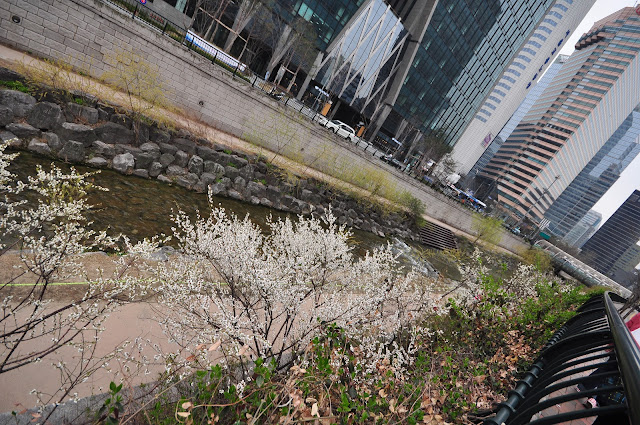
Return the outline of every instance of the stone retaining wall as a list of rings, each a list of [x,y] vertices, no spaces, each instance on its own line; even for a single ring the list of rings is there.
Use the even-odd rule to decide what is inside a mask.
[[[47,101],[37,102],[33,96],[15,90],[0,90],[0,139],[7,141],[16,149],[26,149],[40,155],[57,158],[71,163],[81,163],[97,168],[111,168],[123,174],[155,179],[200,192],[210,190],[213,194],[297,214],[320,216],[330,207],[340,223],[384,237],[389,234],[412,240],[418,239],[411,217],[403,214],[384,214],[376,208],[364,208],[350,197],[314,180],[297,179],[292,183],[282,179],[284,173],[255,155],[246,155],[203,139],[197,139],[186,131],[166,131],[155,125],[140,124],[138,140],[134,132],[132,120],[112,107],[102,104],[87,106],[69,102],[62,105]]]

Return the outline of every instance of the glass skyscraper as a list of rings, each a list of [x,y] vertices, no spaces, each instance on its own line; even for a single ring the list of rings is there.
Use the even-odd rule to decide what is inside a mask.
[[[548,229],[556,236],[565,237],[571,230],[600,199],[617,180],[622,172],[640,152],[640,106],[635,109],[576,177],[567,187],[546,212],[545,216],[550,222]]]
[[[533,87],[527,94],[525,98],[498,134],[489,145],[482,155],[468,173],[468,177],[472,178],[485,167],[497,152],[504,142],[510,135],[549,84],[555,77],[568,57],[564,55],[560,55],[548,69],[542,78]]]
[[[553,2],[552,0],[507,1],[493,0],[440,0],[437,5],[393,108],[381,129],[389,134],[396,134],[403,118],[425,134],[435,129],[446,129],[450,143],[454,142],[472,118],[516,52],[528,37]]]
[[[602,273],[610,277],[622,274],[622,272],[631,272],[634,266],[630,257],[637,256],[640,251],[636,248],[640,237],[640,190],[635,190],[631,195],[620,207],[602,226],[583,246],[582,251],[591,266]],[[635,257],[636,265],[640,258]]]
[[[640,102],[640,86],[638,82],[640,43],[640,18],[633,7],[626,7],[598,22],[579,40],[575,51],[563,66],[555,79],[543,93],[498,152],[480,174],[497,181],[500,206],[516,219],[528,218],[539,224],[548,209],[590,162]],[[608,179],[620,173],[609,163],[598,175]],[[566,234],[590,208],[586,207],[560,232]],[[562,220],[559,213],[553,220]]]
[[[567,244],[574,247],[579,248],[596,232],[602,220],[602,216],[598,211],[590,210],[580,220],[567,234],[564,239]]]

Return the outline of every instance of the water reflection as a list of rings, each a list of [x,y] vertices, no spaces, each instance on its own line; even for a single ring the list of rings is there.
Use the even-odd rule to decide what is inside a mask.
[[[95,229],[110,228],[110,234],[127,234],[134,242],[160,234],[170,235],[172,225],[171,212],[180,209],[194,217],[199,210],[205,218],[209,212],[207,195],[168,185],[154,180],[122,175],[110,170],[103,170],[90,178],[93,183],[108,189],[108,192],[94,191],[89,195],[89,203],[95,206],[87,216]],[[416,245],[408,245],[396,239],[390,241],[366,232],[353,230],[353,236],[350,242],[354,247],[354,254],[360,256],[378,246],[390,242],[402,257],[404,266],[415,266],[419,262]],[[275,219],[294,215],[225,198],[215,198],[215,203],[223,207],[228,213],[232,213],[242,218],[248,214],[253,222],[259,225],[263,230],[267,230],[267,220],[270,215]],[[37,165],[50,170],[51,161],[22,151],[9,170],[21,180],[34,173]],[[78,172],[90,172],[95,170],[87,167],[77,166]],[[67,172],[71,167],[63,163],[55,163],[60,168]]]

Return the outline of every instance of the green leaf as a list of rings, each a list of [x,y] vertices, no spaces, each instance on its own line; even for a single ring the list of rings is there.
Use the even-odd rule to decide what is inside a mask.
[[[111,393],[116,392],[116,390],[117,386],[116,386],[115,382],[111,381],[110,384],[110,388],[109,386]]]
[[[262,387],[264,383],[264,377],[261,375],[259,375],[256,379],[256,384],[258,387]]]

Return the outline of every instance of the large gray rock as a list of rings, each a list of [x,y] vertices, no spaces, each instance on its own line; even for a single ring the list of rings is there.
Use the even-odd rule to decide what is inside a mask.
[[[218,179],[216,175],[209,173],[204,172],[201,176],[200,178],[204,185],[208,186],[215,183]]]
[[[279,203],[281,198],[282,198],[282,194],[279,188],[271,185],[266,188],[266,198],[270,200],[271,202],[275,204]]]
[[[132,129],[133,127],[133,120],[128,116],[124,114],[113,114],[111,117],[111,122],[125,127],[128,129]]]
[[[227,189],[231,188],[232,182],[228,177],[224,177],[220,179],[220,181],[224,186]]]
[[[0,127],[5,126],[9,124],[13,121],[14,115],[12,109],[7,106],[3,105],[0,105]]]
[[[208,147],[204,146],[197,146],[197,155],[207,162],[207,160],[212,161],[214,161],[218,156],[216,151]]]
[[[231,166],[226,166],[225,169],[225,176],[231,179],[231,180],[235,180],[239,175],[239,171],[235,168]]]
[[[264,162],[260,161],[254,164],[254,167],[256,171],[262,173],[262,174],[266,174],[267,172],[267,166]]]
[[[251,193],[251,195],[260,198],[266,198],[266,187],[261,183],[252,181],[247,184],[247,188]]]
[[[149,140],[159,144],[162,143],[168,143],[170,140],[170,136],[168,132],[159,129],[155,127],[151,127],[149,131]]]
[[[114,147],[116,151],[116,154],[129,153],[130,153],[135,156],[143,152],[141,150],[134,146],[126,144],[115,144]]]
[[[113,169],[121,173],[126,174],[131,174],[134,168],[135,160],[134,156],[130,153],[126,153],[117,155],[113,158],[112,165]]]
[[[91,146],[92,149],[95,154],[102,156],[106,158],[112,158],[117,154],[113,145],[107,144],[101,141],[94,141]]]
[[[186,167],[188,163],[189,159],[189,155],[185,152],[181,150],[179,150],[175,153],[174,157],[175,157],[174,163],[177,165],[181,167]]]
[[[92,143],[97,140],[96,134],[92,128],[86,125],[80,124],[64,122],[60,128],[56,130],[56,134],[58,134],[63,141],[69,141],[71,140],[83,143],[87,147],[91,146]]]
[[[100,107],[97,109],[98,113],[98,120],[102,122],[103,121],[109,121],[111,115],[110,114],[104,107]]]
[[[225,196],[227,192],[224,183],[220,182],[213,184],[209,186],[209,188],[211,192],[214,196],[220,195]]]
[[[193,155],[189,160],[187,166],[189,172],[197,175],[201,175],[203,172],[204,167],[204,163],[203,159],[196,155]]]
[[[204,172],[214,174],[220,177],[224,175],[225,170],[223,166],[215,162],[211,161],[204,161]]]
[[[194,187],[199,181],[199,179],[197,175],[193,173],[189,173],[185,175],[177,177],[176,180],[176,184],[183,187],[190,189]]]
[[[157,176],[157,180],[164,183],[172,183],[172,180],[168,177],[164,175],[161,174]]]
[[[10,146],[13,147],[19,147],[22,143],[20,139],[14,134],[9,131],[0,131],[0,143],[6,143]]]
[[[86,162],[89,166],[97,168],[103,168],[107,167],[108,163],[107,159],[104,158],[100,156],[94,156],[94,157],[90,159]]]
[[[85,155],[84,145],[82,142],[70,140],[64,143],[62,149],[58,153],[58,157],[66,161],[76,163],[84,161]]]
[[[243,201],[245,200],[241,192],[236,191],[238,190],[233,189],[229,189],[227,193],[227,196],[231,198],[236,200]]]
[[[239,170],[239,175],[243,177],[245,180],[249,181],[253,179],[254,175],[253,169],[251,165],[246,165]]]
[[[170,144],[166,143],[158,142],[158,144],[163,154],[166,153],[173,155],[175,155],[178,150],[178,148]]]
[[[148,169],[155,159],[153,155],[145,152],[141,152],[134,155],[135,157],[135,167],[138,169]]]
[[[223,152],[217,152],[217,154],[218,158],[213,160],[224,166],[228,166],[232,161],[233,157],[230,155]]]
[[[175,158],[172,154],[166,153],[165,153],[160,156],[159,161],[162,165],[164,167],[166,167],[174,162]]]
[[[46,132],[42,134],[42,137],[47,144],[48,144],[52,151],[57,152],[62,148],[63,144],[60,139],[58,135],[52,132]]]
[[[61,108],[57,104],[48,102],[39,102],[30,111],[27,116],[27,122],[36,128],[43,130],[53,130],[59,127],[65,120],[65,118]]]
[[[161,154],[161,151],[159,145],[155,143],[151,142],[147,142],[145,143],[144,143],[139,147],[141,151],[155,155],[159,158]]]
[[[143,178],[149,178],[149,171],[148,173],[147,169],[134,169],[133,174],[134,175]]]
[[[245,179],[239,176],[234,179],[234,186],[233,184],[234,189],[240,192],[243,192],[245,189],[247,184]]]
[[[282,197],[281,203],[283,207],[287,210],[293,210],[295,206],[297,206],[296,202],[297,200],[293,197],[289,195],[286,195]]]
[[[248,161],[245,159],[235,155],[233,155],[231,161],[236,165],[238,169],[240,169],[248,165]]]
[[[177,165],[173,164],[173,165],[168,166],[165,174],[170,177],[173,176],[182,176],[186,174],[184,167],[181,167]]]
[[[171,144],[190,155],[194,155],[196,152],[196,148],[197,146],[195,142],[182,138],[176,138],[171,140]]]
[[[34,138],[28,143],[27,148],[30,151],[34,152],[38,154],[47,156],[51,155],[52,151],[50,147],[46,143],[42,142],[39,140]]]
[[[274,205],[269,199],[265,198],[260,198],[260,204],[264,206],[269,208],[273,208],[274,206]]]
[[[99,114],[98,109],[77,104],[78,103],[68,102],[65,107],[65,115],[68,121],[74,121],[78,120],[85,123],[92,124],[96,124],[99,120]]]
[[[32,96],[28,94],[13,90],[0,90],[0,104],[8,107],[12,110],[14,115],[21,118],[26,116],[36,103],[36,99]]]
[[[131,144],[134,142],[135,136],[134,132],[122,125],[112,122],[108,122],[95,128],[95,133],[98,139],[106,143],[123,144]]]
[[[17,137],[27,139],[40,136],[40,130],[28,124],[22,123],[11,123],[6,126],[6,130],[16,135]]]
[[[164,168],[159,162],[153,162],[149,168],[149,176],[154,178],[160,175],[162,172]]]

